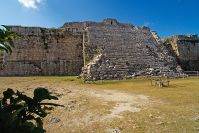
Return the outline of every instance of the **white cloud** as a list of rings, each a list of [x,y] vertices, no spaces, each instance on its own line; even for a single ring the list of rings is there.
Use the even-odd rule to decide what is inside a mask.
[[[32,8],[36,9],[41,2],[43,0],[18,0],[18,2],[27,8]]]

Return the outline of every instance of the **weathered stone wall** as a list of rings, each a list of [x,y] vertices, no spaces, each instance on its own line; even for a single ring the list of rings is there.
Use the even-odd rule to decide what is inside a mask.
[[[88,21],[84,22],[77,22],[65,23],[61,28],[55,29],[50,29],[34,27],[25,27],[15,26],[11,27],[11,30],[23,36],[20,40],[15,40],[16,47],[11,55],[4,56],[5,64],[5,68],[0,71],[0,76],[19,76],[42,75],[78,75],[82,72],[83,77],[87,80],[112,79],[121,79],[125,77],[130,77],[138,75],[171,75],[179,72],[180,68],[178,65],[177,59],[181,61],[180,63],[182,66],[186,66],[187,60],[191,65],[187,66],[192,69],[192,67],[199,70],[198,67],[199,47],[198,38],[188,37],[184,39],[180,36],[170,39],[172,42],[171,49],[168,45],[162,44],[166,40],[161,40],[157,34],[146,27],[137,27],[130,24],[122,23],[119,22],[115,19],[106,19],[102,22],[92,22]]]
[[[22,36],[20,40],[15,40],[15,47],[12,54],[4,57],[6,61],[4,69],[0,71],[0,76],[20,76],[41,75],[79,75],[81,71],[83,65],[82,44],[82,34],[75,32],[69,31],[63,28],[57,29],[50,29],[34,27],[26,27],[14,26],[10,29]]]
[[[178,35],[174,36],[164,39],[165,42],[171,44],[173,52],[174,52],[178,60],[178,62],[182,67],[185,70],[199,70],[199,37],[196,35]]]
[[[85,66],[83,71],[83,75],[86,80],[113,79],[118,79],[126,77],[133,75],[161,74],[166,74],[176,72],[177,65],[174,57],[170,55],[166,48],[162,45],[158,44],[156,39],[148,28],[144,27],[142,28],[120,23],[113,19],[109,19],[97,25],[91,25],[86,28],[85,39],[88,42],[84,42],[85,47],[85,51],[87,59],[86,61],[90,62]]]

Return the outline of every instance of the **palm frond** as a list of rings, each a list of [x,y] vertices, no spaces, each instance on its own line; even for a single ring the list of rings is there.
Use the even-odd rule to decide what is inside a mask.
[[[14,44],[13,39],[19,38],[19,36],[15,33],[10,31],[10,28],[8,26],[2,25],[0,29],[0,45],[1,43],[0,48],[0,50],[3,51],[7,52],[8,53],[12,53],[12,48],[14,48]]]
[[[9,53],[8,49],[2,44],[0,42],[0,50],[2,51],[6,51],[6,53]]]

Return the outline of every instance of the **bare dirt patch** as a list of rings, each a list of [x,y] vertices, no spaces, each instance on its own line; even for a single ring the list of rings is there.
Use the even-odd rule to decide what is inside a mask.
[[[129,123],[130,120],[126,119],[125,113],[131,114],[143,111],[151,105],[152,101],[149,96],[137,94],[130,93],[126,93],[118,90],[111,90],[95,88],[95,87],[79,83],[79,81],[68,80],[64,78],[48,77],[46,78],[30,78],[4,78],[0,79],[1,85],[0,89],[1,93],[7,88],[11,88],[22,91],[31,96],[35,87],[44,87],[49,89],[54,95],[58,96],[59,100],[54,102],[65,106],[64,108],[60,107],[55,108],[44,120],[44,127],[47,131],[47,133],[57,133],[96,132],[102,133],[107,132],[114,130],[121,131],[117,128],[121,125],[125,125],[125,128],[130,129],[135,125],[134,121]],[[121,123],[116,122],[123,122]]]
[[[149,105],[150,101],[149,102],[149,97],[144,95],[140,95],[130,94],[122,92],[111,90],[106,90],[102,91],[90,91],[90,95],[92,96],[100,99],[102,103],[113,102],[115,103],[114,107],[110,110],[111,113],[104,116],[104,119],[112,118],[116,117],[121,118],[123,118],[121,114],[123,112],[129,111],[130,112],[140,112],[144,106]]]

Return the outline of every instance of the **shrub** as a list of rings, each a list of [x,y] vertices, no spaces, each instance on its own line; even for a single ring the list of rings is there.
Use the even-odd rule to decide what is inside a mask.
[[[58,98],[54,96],[51,95],[47,89],[43,88],[37,88],[34,90],[34,94],[33,98],[29,97],[18,91],[14,92],[12,89],[8,88],[7,90],[3,92],[3,97],[0,101],[0,132],[3,133],[42,133],[46,131],[43,128],[43,118],[47,116],[48,112],[46,111],[48,110],[47,106],[63,106],[58,104],[50,103],[46,103],[42,101],[47,100],[58,100]]]

